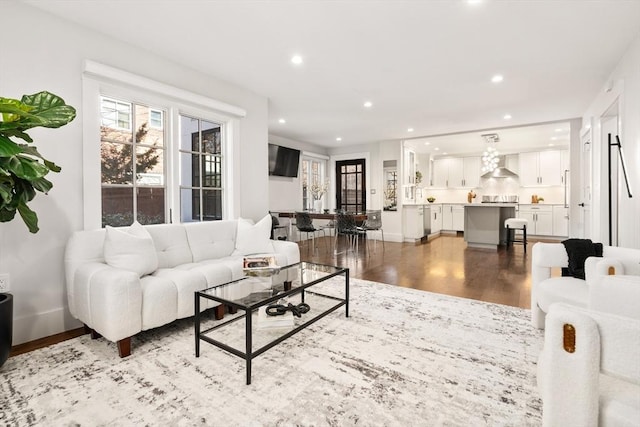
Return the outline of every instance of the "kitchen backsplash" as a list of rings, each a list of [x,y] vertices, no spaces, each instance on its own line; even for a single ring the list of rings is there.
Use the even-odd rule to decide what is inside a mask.
[[[526,204],[531,203],[531,196],[535,194],[539,197],[544,198],[544,203],[551,204],[564,204],[564,186],[540,187],[521,187],[518,180],[513,178],[507,178],[505,179],[481,179],[481,188],[473,189],[477,196],[473,202],[480,203],[482,195],[518,195],[519,203]],[[417,203],[427,203],[427,197],[431,196],[436,198],[436,203],[467,203],[467,199],[468,189],[443,189],[421,188],[422,197],[421,200],[416,200]]]

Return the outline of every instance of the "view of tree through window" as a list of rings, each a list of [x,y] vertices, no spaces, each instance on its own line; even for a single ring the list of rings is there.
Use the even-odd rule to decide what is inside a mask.
[[[165,175],[164,160],[165,144],[164,125],[159,129],[149,127],[150,107],[103,97],[101,101],[101,170],[102,192],[102,225],[121,226],[130,225],[136,220],[142,224],[165,223]]]

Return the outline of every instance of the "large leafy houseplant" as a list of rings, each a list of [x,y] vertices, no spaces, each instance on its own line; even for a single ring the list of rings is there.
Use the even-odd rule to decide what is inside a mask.
[[[27,205],[35,196],[37,191],[46,193],[54,186],[45,176],[50,172],[60,172],[61,168],[54,163],[44,158],[32,144],[33,140],[25,131],[35,127],[58,128],[72,121],[76,115],[76,110],[64,102],[59,96],[45,91],[30,95],[24,95],[21,100],[0,97],[0,222],[7,222],[13,220],[17,211],[32,234],[39,230],[37,214]]]

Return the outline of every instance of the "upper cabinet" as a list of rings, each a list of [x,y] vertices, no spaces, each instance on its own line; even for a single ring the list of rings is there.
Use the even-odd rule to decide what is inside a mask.
[[[562,185],[564,173],[563,166],[563,151],[542,151],[538,152],[520,153],[520,161],[519,174],[521,186],[527,187]]]
[[[474,188],[479,186],[480,180],[480,157],[466,157],[464,158],[450,158],[436,159],[433,163],[433,179],[432,186],[439,188]]]

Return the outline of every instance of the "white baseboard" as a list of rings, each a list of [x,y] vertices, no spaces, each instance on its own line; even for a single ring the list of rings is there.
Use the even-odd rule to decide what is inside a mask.
[[[66,307],[47,312],[39,313],[33,315],[18,317],[14,318],[12,345],[16,345],[75,329],[83,326],[81,322],[71,316]]]

